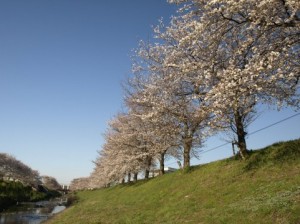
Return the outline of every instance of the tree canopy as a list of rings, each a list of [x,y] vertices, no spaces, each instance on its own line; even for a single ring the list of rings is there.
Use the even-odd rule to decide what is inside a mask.
[[[247,128],[255,118],[258,105],[265,104],[279,108],[291,106],[299,110],[300,42],[300,2],[293,0],[243,0],[239,1],[229,0],[169,0],[169,2],[182,5],[169,24],[160,21],[153,31],[154,42],[141,41],[133,56],[132,75],[124,86],[126,111],[115,116],[111,121],[105,135],[105,143],[95,162],[96,166],[90,178],[105,187],[108,183],[124,181],[125,176],[130,182],[131,176],[143,171],[147,179],[151,167],[159,160],[161,168],[166,155],[184,158],[184,167],[190,167],[190,155],[196,155],[206,138],[218,132],[229,130],[234,135],[232,140],[238,147],[241,158],[246,159],[248,155],[246,140]]]

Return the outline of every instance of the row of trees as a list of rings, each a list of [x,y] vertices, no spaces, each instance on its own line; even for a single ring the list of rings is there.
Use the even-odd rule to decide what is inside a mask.
[[[33,187],[37,189],[38,185],[42,185],[46,187],[47,189],[52,190],[61,190],[61,186],[54,177],[46,176],[40,176],[39,172],[29,167],[29,166],[18,160],[14,157],[8,154],[4,153],[0,153],[0,179],[3,180],[7,181],[20,182],[24,185]]]
[[[41,184],[40,176],[38,171],[32,169],[28,166],[10,155],[5,153],[0,153],[0,178],[6,180],[14,181],[18,181],[26,185],[32,186],[36,187]]]
[[[71,181],[69,189],[72,191],[85,190],[92,188],[91,186],[92,182],[91,183],[91,178],[87,177],[84,177],[80,178],[76,178]]]
[[[133,75],[124,86],[126,96],[124,101],[128,112],[118,114],[110,121],[108,129],[105,134],[105,143],[95,163],[95,169],[90,178],[89,186],[103,186],[114,181],[124,181],[124,177],[137,179],[137,174],[144,170],[145,178],[148,178],[150,167],[159,160],[161,174],[163,174],[164,161],[167,156],[183,157],[183,168],[190,167],[190,156],[196,153],[207,137],[221,131],[230,130],[232,134],[234,143],[238,146],[240,157],[245,160],[248,156],[246,141],[247,127],[255,118],[258,105],[265,104],[281,108],[285,106],[299,107],[300,47],[300,2],[293,0],[209,0],[169,0],[170,3],[182,4],[176,16],[172,18],[170,24],[166,25],[161,21],[154,31],[155,43],[141,41],[133,57]]]
[[[57,191],[62,190],[62,186],[61,185],[56,179],[56,178],[49,176],[43,175],[45,176],[41,176],[41,181],[44,187],[45,187],[50,190],[54,190]]]

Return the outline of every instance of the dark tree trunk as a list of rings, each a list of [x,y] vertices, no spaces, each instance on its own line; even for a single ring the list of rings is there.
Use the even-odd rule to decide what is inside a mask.
[[[232,142],[232,146],[233,156],[235,156],[236,155],[234,146],[235,144],[236,143]]]
[[[165,173],[164,170],[164,161],[165,151],[163,151],[160,155],[160,169],[159,174],[162,175]]]
[[[131,173],[128,173],[128,179],[127,177],[128,181],[127,180],[128,184],[131,180]]]
[[[240,155],[242,159],[246,159],[248,156],[248,152],[247,150],[245,136],[246,138],[246,133],[244,129],[244,125],[243,122],[242,117],[239,112],[238,110],[235,114],[236,132],[238,138],[237,145],[239,149]]]
[[[145,175],[145,179],[148,179],[149,178],[150,170],[152,159],[153,158],[150,157],[146,158],[146,164]]]
[[[145,179],[149,179],[149,174],[150,172],[147,168],[145,171]]]
[[[138,173],[134,173],[133,180],[135,182],[137,182]]]
[[[125,182],[125,178],[122,178],[121,183],[124,184]]]
[[[189,137],[185,139],[184,140],[183,144],[184,152],[184,161],[183,168],[189,168],[190,166],[190,153],[192,146],[192,139],[193,138]]]

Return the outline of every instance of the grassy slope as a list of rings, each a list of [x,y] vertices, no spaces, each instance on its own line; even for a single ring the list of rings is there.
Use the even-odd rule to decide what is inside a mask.
[[[119,186],[112,188],[78,193],[79,202],[54,218],[49,223],[156,223],[234,223],[300,223],[300,139],[284,143],[278,143],[259,151],[254,152],[248,162],[231,159],[227,159],[195,167],[188,173],[184,174],[180,171],[147,181],[142,181],[136,184]]]

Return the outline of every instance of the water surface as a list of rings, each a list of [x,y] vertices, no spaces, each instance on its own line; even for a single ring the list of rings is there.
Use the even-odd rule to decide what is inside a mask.
[[[42,202],[30,203],[23,203],[19,205],[13,207],[1,213],[0,214],[0,224],[39,224],[45,221],[53,215],[62,211],[66,208],[63,204],[62,206],[59,201],[40,201]]]

